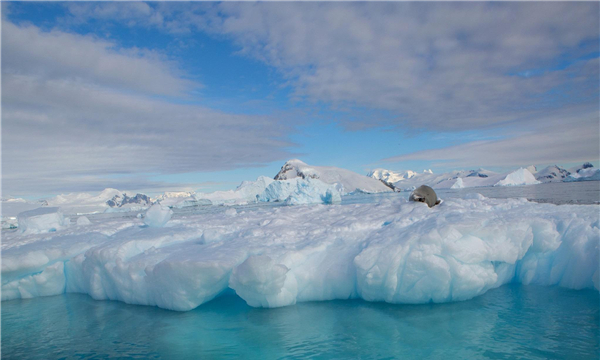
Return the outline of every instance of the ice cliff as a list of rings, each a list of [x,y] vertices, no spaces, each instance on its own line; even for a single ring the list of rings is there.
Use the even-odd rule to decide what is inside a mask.
[[[234,292],[252,306],[273,307],[290,305],[297,302],[355,298],[393,303],[421,303],[466,300],[509,282],[561,286],[573,289],[598,288],[600,224],[597,205],[560,205],[530,203],[523,199],[489,199],[476,193],[461,199],[449,199],[432,209],[420,203],[410,203],[402,199],[384,200],[380,204],[259,207],[251,211],[242,208],[199,215],[173,216],[165,227],[146,227],[142,219],[123,217],[96,219],[89,224],[56,229],[53,233],[31,234],[15,231],[3,233],[2,250],[2,300],[59,294],[66,292],[85,293],[98,300],[117,300],[132,304],[153,305],[172,310],[190,310],[226,292]]]

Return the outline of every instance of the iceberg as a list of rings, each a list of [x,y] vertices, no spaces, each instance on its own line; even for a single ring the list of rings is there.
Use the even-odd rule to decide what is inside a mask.
[[[257,202],[284,202],[291,205],[322,203],[329,204],[341,202],[341,189],[335,184],[327,184],[315,178],[294,178],[287,180],[275,180],[262,176],[255,181],[244,181],[236,190],[230,191],[219,191],[207,194],[197,194],[195,197],[201,200],[208,200],[214,204],[245,204]]]
[[[467,300],[510,282],[551,286],[556,285],[572,289],[598,289],[600,222],[597,205],[559,205],[534,203],[521,199],[494,199],[475,194],[469,194],[460,199],[449,199],[432,209],[400,198],[383,200],[377,204],[258,207],[248,210],[180,215],[164,227],[141,227],[154,211],[163,217],[166,209],[151,208],[144,219],[125,217],[95,219],[89,225],[58,228],[51,234],[7,232],[1,244],[2,300],[52,295],[68,292],[85,293],[98,300],[113,300],[180,311],[191,310],[220,295],[234,293],[254,307],[280,307],[300,302],[360,298],[369,301],[416,304]]]
[[[283,201],[291,205],[322,203],[326,204],[341,203],[341,195],[334,185],[330,185],[316,179],[308,178],[306,180],[299,178],[295,178],[290,180],[281,180],[271,182],[257,198],[259,201],[268,202],[276,202]]]
[[[144,218],[144,223],[150,227],[163,227],[171,218],[173,214],[172,210],[159,204],[155,204],[146,211]]]
[[[451,186],[451,189],[459,189],[464,188],[464,184],[462,178],[457,178],[455,183]]]
[[[586,169],[581,169],[577,172],[571,174],[565,178],[564,182],[587,181],[596,181],[600,180],[600,169],[590,168],[584,168]]]
[[[349,170],[335,167],[319,166],[311,166],[297,159],[293,159],[288,161],[284,164],[279,172],[274,178],[276,180],[289,180],[297,178],[306,179],[310,178],[317,179],[327,184],[339,184],[342,188],[342,193],[346,194],[358,191],[365,193],[389,192],[393,189],[378,179],[371,177],[362,175]]]
[[[527,169],[521,168],[509,174],[503,179],[497,182],[494,186],[514,186],[527,185],[540,184],[541,181],[536,180],[535,176],[530,172]]]
[[[18,227],[22,233],[28,234],[53,232],[68,226],[69,224],[68,218],[64,218],[62,213],[58,207],[44,207],[19,213],[17,217],[18,221]]]

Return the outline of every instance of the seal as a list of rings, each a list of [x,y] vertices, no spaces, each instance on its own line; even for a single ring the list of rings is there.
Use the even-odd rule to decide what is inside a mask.
[[[411,193],[409,197],[409,201],[423,202],[427,204],[430,208],[436,205],[440,204],[440,200],[437,197],[437,195],[434,190],[430,187],[426,185],[422,185],[416,189]]]

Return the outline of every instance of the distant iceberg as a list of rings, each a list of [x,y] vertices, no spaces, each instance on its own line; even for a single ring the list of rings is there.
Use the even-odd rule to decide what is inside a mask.
[[[494,184],[494,186],[512,186],[529,185],[540,184],[541,182],[537,180],[533,174],[526,169],[522,168],[510,173],[503,179]]]
[[[566,177],[564,181],[568,182],[585,181],[596,181],[600,180],[600,169],[590,168],[586,168],[584,169],[580,169],[577,173],[573,173]]]
[[[69,226],[69,219],[64,217],[58,207],[42,207],[36,209],[23,212],[18,214],[17,218],[18,220],[18,227],[20,231],[25,234],[35,234],[53,232]]]
[[[244,181],[236,190],[224,191],[219,191],[205,194],[201,193],[194,195],[198,199],[205,199],[210,201],[214,204],[244,204],[256,202],[285,202],[291,205],[322,203],[328,204],[341,202],[341,189],[335,184],[327,184],[318,179],[312,178],[303,179],[298,177],[287,180],[275,180],[262,176],[255,181]]]

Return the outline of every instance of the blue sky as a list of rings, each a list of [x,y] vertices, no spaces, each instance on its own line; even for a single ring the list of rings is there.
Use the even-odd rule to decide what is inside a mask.
[[[152,193],[177,189],[208,191],[232,188],[242,181],[262,175],[274,176],[286,159],[298,158],[310,164],[343,167],[363,174],[374,168],[442,172],[458,168],[512,169],[518,166],[560,164],[568,167],[589,160],[598,165],[599,142],[598,107],[598,3],[443,3],[242,3],[20,3],[2,3],[3,194],[33,197],[73,191],[98,191],[108,187]]]

